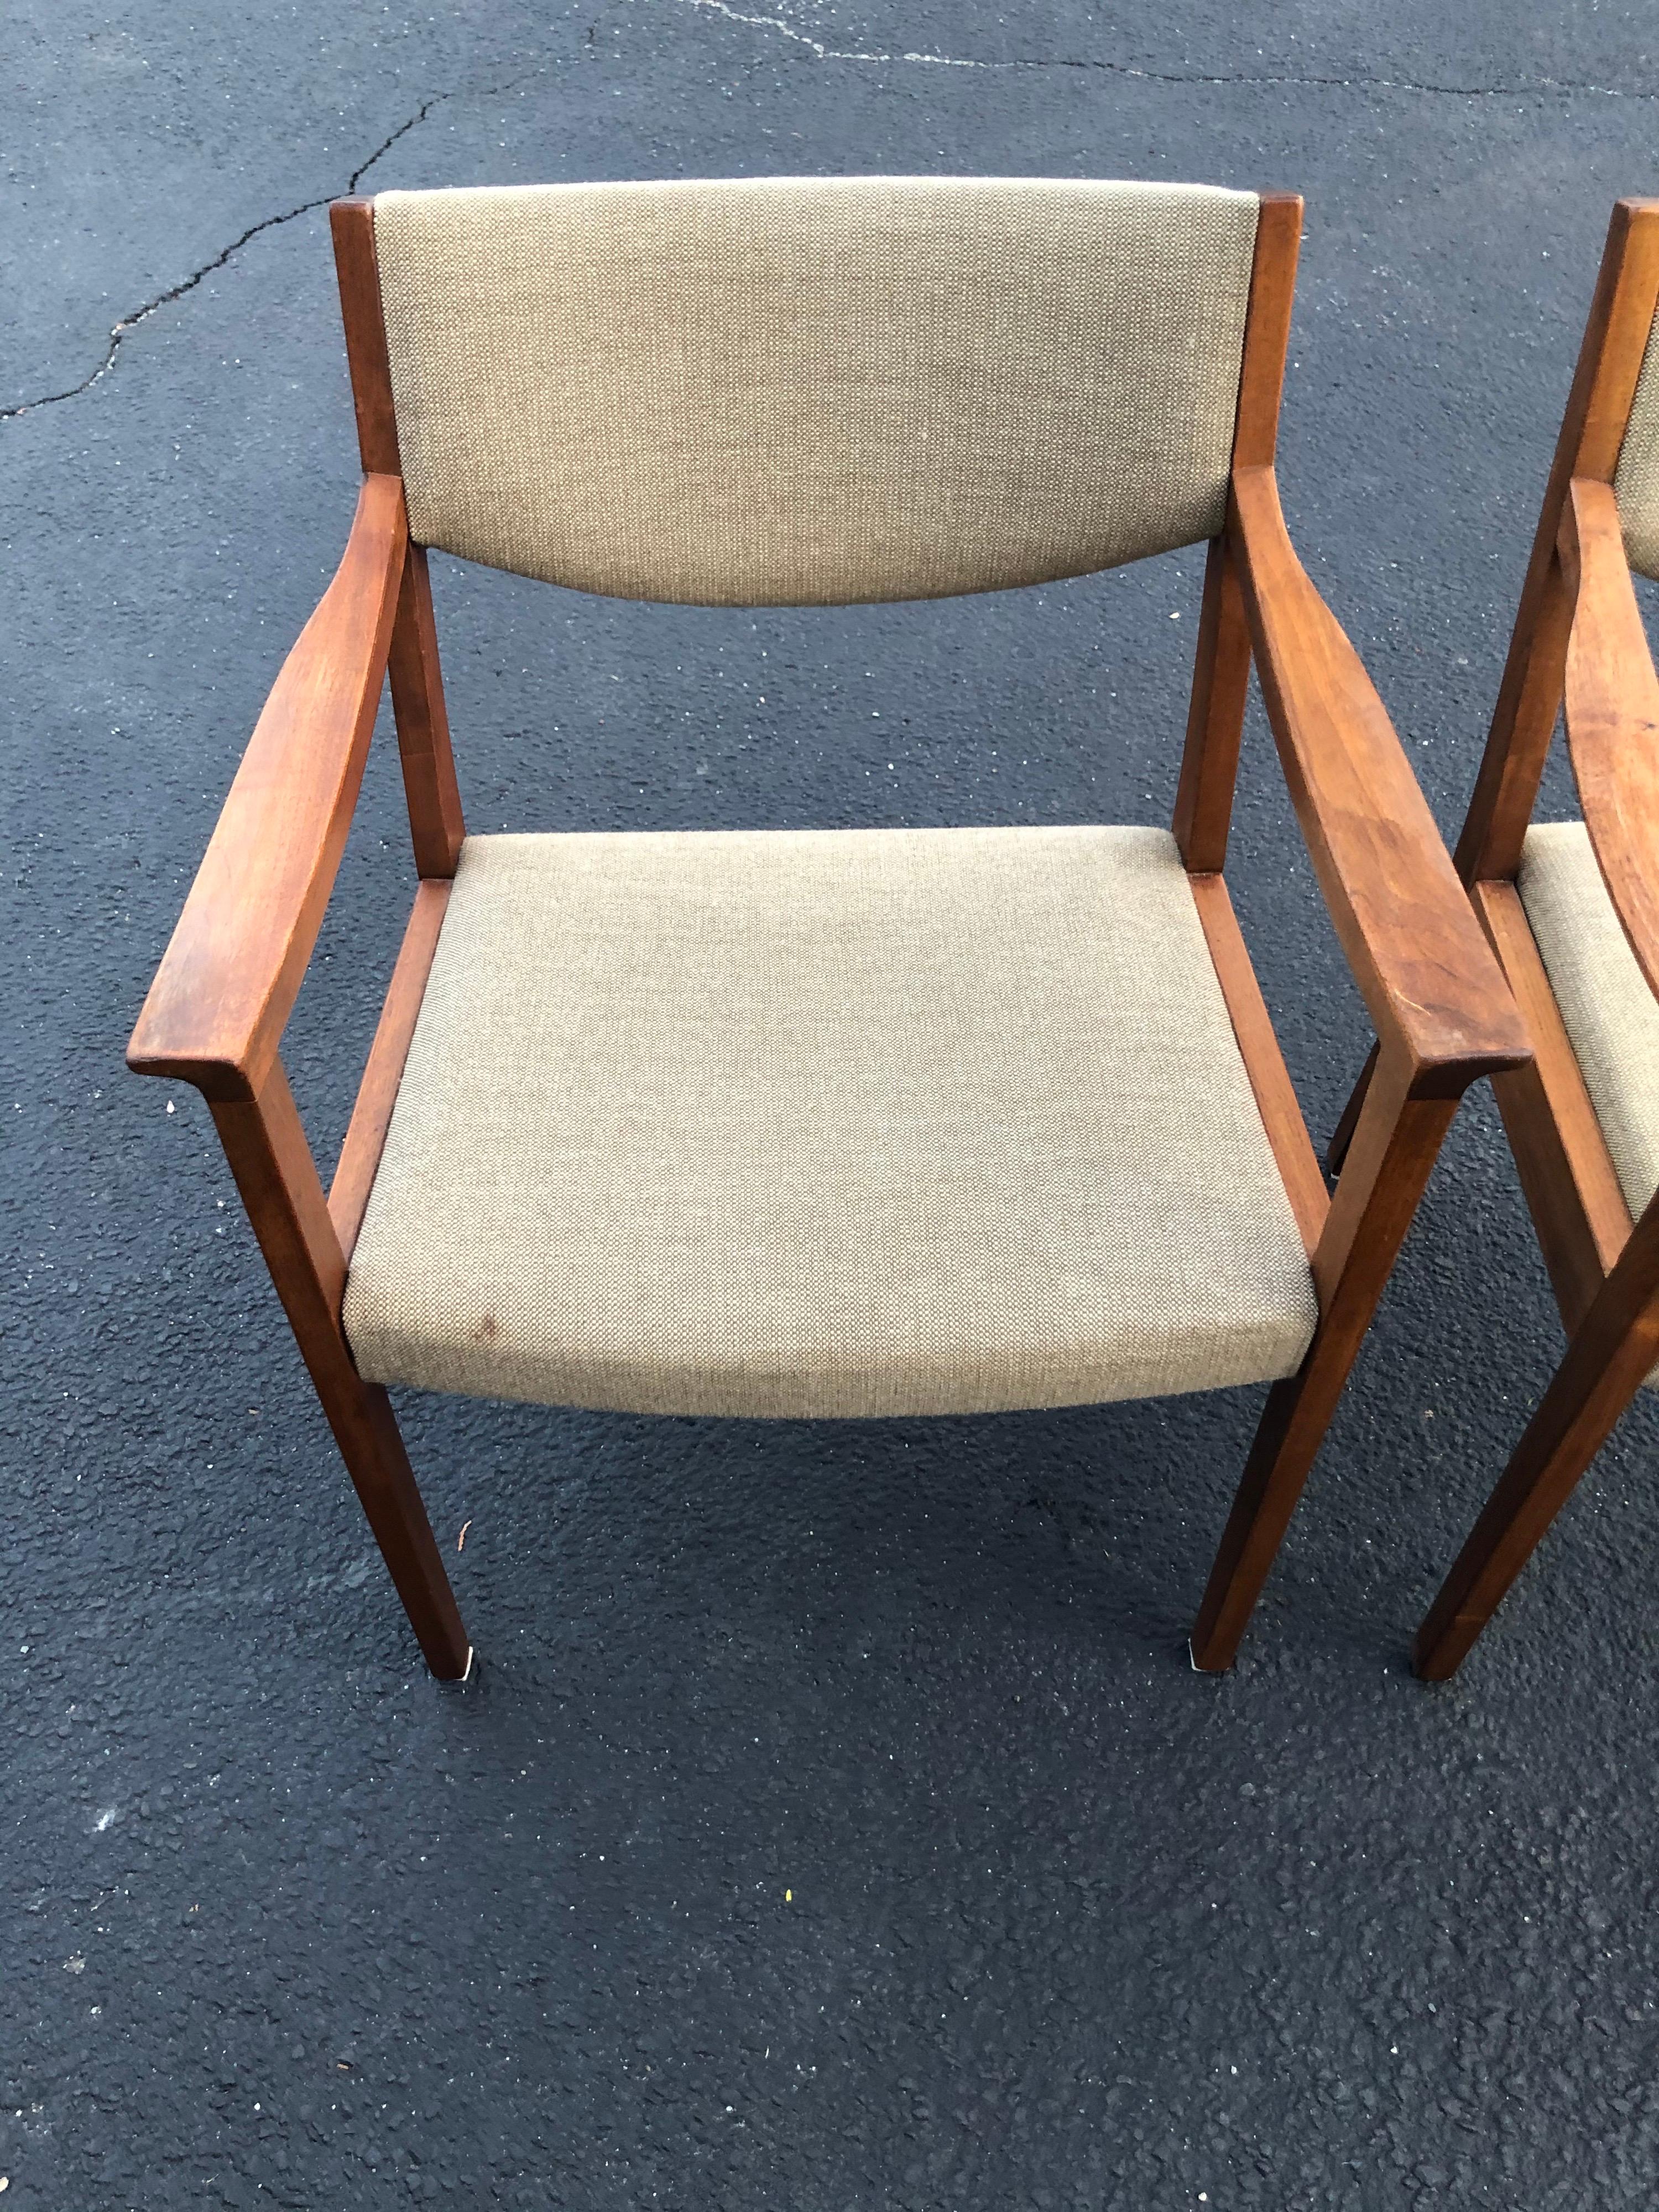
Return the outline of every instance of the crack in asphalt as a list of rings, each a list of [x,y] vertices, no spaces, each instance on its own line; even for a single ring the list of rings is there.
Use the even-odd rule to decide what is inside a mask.
[[[1297,86],[1463,98],[1588,96],[1655,101],[1659,90],[1548,79],[1517,85],[1455,85],[1424,81],[1291,73],[1232,74],[1162,71],[1097,58],[986,59],[918,51],[893,52],[831,48],[779,16],[743,11],[724,0],[680,0],[680,4],[719,15],[740,26],[776,32],[823,61],[933,66],[990,71],[1062,70],[1091,70],[1151,82],[1211,86]],[[0,423],[79,397],[111,374],[126,337],[160,309],[189,294],[256,237],[325,205],[343,193],[330,191],[257,222],[182,281],[157,295],[112,326],[103,360],[77,384],[0,409]],[[372,167],[440,105],[461,94],[447,91],[430,96],[350,173],[342,191],[350,194]],[[501,86],[481,88],[477,97],[500,96],[526,80],[520,76]],[[592,42],[598,18],[586,34]]]
[[[220,269],[254,238],[352,192],[370,168],[436,107],[459,94],[447,92],[433,95],[385,139],[349,175],[342,192],[328,192],[257,222],[181,282],[164,290],[112,326],[105,356],[96,368],[78,383],[58,392],[40,395],[0,410],[0,422],[17,418],[36,409],[71,400],[94,386],[113,369],[126,337],[162,307],[190,293],[212,273]],[[520,78],[506,86],[484,88],[483,96],[512,89]]]
[[[1208,86],[1296,86],[1359,90],[1388,90],[1415,94],[1463,98],[1591,96],[1659,101],[1659,89],[1607,86],[1566,80],[1540,79],[1524,85],[1456,85],[1436,82],[1304,73],[1212,74],[1157,70],[1097,58],[1028,58],[997,60],[952,56],[922,51],[897,52],[831,48],[779,16],[744,12],[721,0],[681,0],[681,4],[713,13],[738,24],[776,31],[824,61],[915,64],[996,71],[1061,70],[1091,70],[1152,82]]]
[[[743,12],[720,0],[690,0],[690,3],[743,25],[778,30],[787,39],[810,49],[818,59],[870,63],[902,63],[970,69],[1055,66],[1059,64],[1000,64],[927,52],[896,52],[832,49],[792,26],[782,18]]]

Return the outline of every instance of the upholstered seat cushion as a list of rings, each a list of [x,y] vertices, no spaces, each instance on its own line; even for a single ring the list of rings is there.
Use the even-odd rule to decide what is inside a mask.
[[[534,1401],[681,1413],[835,1416],[983,1411],[1170,1394],[1285,1376],[1300,1364],[1316,1317],[1310,1273],[1171,837],[1151,829],[1056,829],[474,836],[465,847],[345,1293],[344,1323],[360,1368],[372,1380]]]
[[[1659,1186],[1659,1006],[1639,967],[1609,896],[1584,823],[1536,824],[1528,831],[1517,886],[1553,990],[1632,1215],[1639,1216]]]

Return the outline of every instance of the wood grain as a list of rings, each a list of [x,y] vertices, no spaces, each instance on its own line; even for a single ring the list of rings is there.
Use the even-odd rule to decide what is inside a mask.
[[[1291,192],[1271,191],[1261,194],[1231,462],[1233,468],[1271,466],[1274,458],[1304,216],[1302,196]]]
[[[1224,865],[1249,687],[1250,651],[1248,625],[1235,562],[1224,533],[1211,541],[1206,561],[1189,714],[1172,827],[1184,864],[1194,874],[1218,873]]]
[[[390,651],[390,678],[417,872],[422,877],[453,877],[465,831],[441,672],[426,551],[411,544],[404,565]],[[366,471],[398,474],[401,465],[377,259],[372,199],[348,199],[333,204],[330,215],[362,464]]]
[[[212,1098],[252,1098],[269,1070],[316,939],[356,805],[381,688],[407,539],[402,488],[398,478],[374,475],[364,480],[347,550],[337,574],[284,664],[261,714],[128,1048],[134,1071],[188,1080]]]
[[[349,1264],[369,1198],[452,890],[447,880],[434,879],[419,884],[326,1201],[344,1261]]]
[[[1185,864],[1193,873],[1219,873],[1224,864],[1248,691],[1250,655],[1249,629],[1234,562],[1224,530],[1211,544],[1206,563],[1190,707],[1173,823],[1174,833]],[[1269,465],[1273,460],[1302,227],[1303,202],[1297,194],[1269,192],[1260,197],[1231,460],[1233,465]]]
[[[1218,872],[1190,877],[1193,895],[1240,1051],[1304,1244],[1311,1259],[1319,1243],[1330,1205],[1310,1136],[1224,880]]]
[[[437,640],[425,549],[411,544],[406,558],[389,654],[389,676],[417,872],[423,878],[453,878],[465,834],[439,661]]]
[[[374,204],[371,198],[345,198],[331,204],[330,220],[362,466],[366,474],[402,474],[392,380],[374,238]]]
[[[1396,1042],[1413,1062],[1415,1092],[1457,1096],[1476,1077],[1522,1063],[1529,1054],[1524,1030],[1382,703],[1353,648],[1302,568],[1286,535],[1272,471],[1244,468],[1235,472],[1231,519],[1261,689],[1295,808],[1333,923],[1385,1048]]]
[[[1558,578],[1553,576],[1562,507],[1573,477],[1612,480],[1659,294],[1659,201],[1626,199],[1614,206],[1583,343],[1547,483],[1480,775],[1455,854],[1463,880],[1514,878],[1561,703],[1567,630]]]

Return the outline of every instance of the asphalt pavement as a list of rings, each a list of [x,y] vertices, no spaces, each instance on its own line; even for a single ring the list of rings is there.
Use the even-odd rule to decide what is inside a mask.
[[[1365,657],[1444,829],[1466,804],[1612,200],[1657,187],[1653,15],[1644,6],[1093,6],[665,0],[245,8],[19,0],[6,20],[0,463],[4,559],[4,1394],[0,2142],[5,2212],[463,2203],[577,2212],[1177,2212],[1177,2208],[1650,2208],[1659,2193],[1659,1932],[1653,1919],[1659,1559],[1652,1402],[1632,1413],[1459,1680],[1430,1691],[1408,1674],[1408,1636],[1559,1358],[1561,1336],[1488,1093],[1461,1118],[1235,1673],[1200,1679],[1183,1649],[1261,1393],[987,1419],[805,1425],[600,1417],[408,1396],[405,1431],[483,1665],[463,1694],[428,1681],[307,1385],[199,1101],[124,1071],[122,1047],[266,689],[343,544],[357,474],[325,206],[349,187],[767,173],[958,172],[1165,178],[1301,189],[1309,210],[1280,450],[1286,514],[1306,562]],[[1189,552],[1085,582],[924,607],[709,613],[595,601],[434,559],[461,788],[472,826],[555,829],[1167,820],[1202,563]],[[1367,1039],[1256,715],[1231,861],[1242,917],[1316,1132],[1329,1127]],[[407,905],[411,872],[392,752],[380,745],[289,1058],[319,1152],[337,1146]]]

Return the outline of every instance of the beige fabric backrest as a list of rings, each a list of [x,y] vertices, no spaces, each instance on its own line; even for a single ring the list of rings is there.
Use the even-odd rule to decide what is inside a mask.
[[[942,596],[1082,574],[1211,537],[1223,522],[1258,208],[1256,196],[1196,185],[855,177],[390,191],[375,199],[375,235],[410,528],[422,543],[507,569],[600,593],[702,604],[816,604]]]
[[[1627,557],[1632,568],[1651,578],[1659,579],[1659,319],[1656,316],[1650,334],[1614,477]]]

